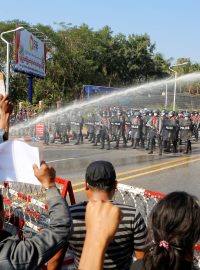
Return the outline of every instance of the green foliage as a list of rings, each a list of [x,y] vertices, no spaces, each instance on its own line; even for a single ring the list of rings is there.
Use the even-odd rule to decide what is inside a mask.
[[[40,31],[44,33],[51,39],[52,43],[47,46],[47,50],[49,58],[47,61],[47,75],[44,80],[34,79],[34,90],[33,101],[35,104],[42,100],[49,106],[59,100],[65,103],[72,101],[73,99],[80,98],[82,87],[85,84],[101,85],[115,87],[123,87],[169,76],[170,59],[165,60],[161,53],[155,53],[155,44],[151,42],[150,38],[147,34],[126,36],[121,34],[114,35],[110,27],[106,26],[99,30],[95,31],[85,24],[78,26],[62,23],[57,24],[57,31],[48,26],[39,24],[35,26]],[[28,81],[25,75],[15,73],[11,71],[11,96],[15,102],[27,100],[27,95]],[[15,28],[17,23],[26,23],[28,28],[29,23],[16,21],[0,22],[0,32]],[[187,67],[180,67],[177,72],[180,75],[200,69],[200,65],[188,63]],[[6,52],[6,45],[0,41],[1,49],[0,70],[4,70],[5,66]],[[12,35],[8,35],[8,39],[12,42]],[[178,61],[185,61],[185,59],[181,59]]]

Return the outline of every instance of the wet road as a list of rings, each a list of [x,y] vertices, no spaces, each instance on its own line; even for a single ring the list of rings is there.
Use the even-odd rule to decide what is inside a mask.
[[[164,193],[167,193],[176,190],[183,190],[193,194],[200,198],[200,144],[193,143],[193,151],[191,155],[185,155],[181,153],[175,154],[165,154],[160,157],[156,151],[154,155],[148,155],[146,150],[134,150],[130,148],[121,148],[118,150],[113,149],[109,151],[107,150],[101,150],[87,143],[77,146],[71,145],[56,145],[44,146],[41,144],[36,144],[40,149],[40,160],[44,159],[54,166],[57,172],[57,176],[69,179],[72,183],[75,196],[77,202],[81,201],[85,199],[84,190],[84,179],[85,171],[90,162],[97,160],[107,160],[113,163],[116,169],[118,181],[124,184],[131,185]]]

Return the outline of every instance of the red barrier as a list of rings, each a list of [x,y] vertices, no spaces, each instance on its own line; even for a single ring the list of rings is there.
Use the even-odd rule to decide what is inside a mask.
[[[44,134],[44,124],[42,123],[37,124],[35,126],[35,130],[36,136],[43,136]]]
[[[56,177],[56,183],[61,184],[63,185],[62,192],[61,194],[63,198],[66,198],[67,194],[69,195],[71,205],[75,204],[75,199],[71,183],[71,181],[64,179]]]
[[[4,196],[4,204],[8,206],[6,211],[6,206],[5,209],[5,218],[10,221],[13,221],[12,217],[15,217],[14,221],[18,221],[16,222],[11,222],[18,230],[19,231],[19,235],[21,236],[23,227],[26,223],[28,227],[29,222],[15,216],[13,211],[9,211],[12,210],[16,208],[16,203],[19,199],[18,207],[22,207],[25,214],[29,216],[35,220],[35,221],[40,219],[41,215],[40,210],[36,210],[40,208],[47,211],[48,209],[48,204],[47,206],[45,202],[43,202],[43,197],[39,199],[37,199],[37,192],[35,197],[34,193],[29,195],[25,194],[20,191],[16,191],[13,186],[8,184],[10,183],[5,182],[2,188],[5,189]],[[75,199],[71,183],[69,180],[61,178],[56,177],[55,182],[59,185],[58,187],[61,191],[61,195],[65,200],[68,194],[69,196],[69,201],[71,205],[75,204]],[[39,227],[35,226],[35,230],[39,232],[42,228],[38,226]],[[35,205],[36,209],[28,206],[30,205]],[[45,197],[45,192],[44,195]]]
[[[72,186],[71,181],[62,178],[56,177],[55,181],[58,185],[62,185],[61,197],[62,196],[65,200],[68,194],[69,197],[69,201],[71,205],[75,204],[75,199]],[[19,228],[19,232],[18,233],[21,240],[23,237],[22,229],[23,227],[26,223],[23,219],[15,217],[13,216],[15,215],[9,216],[12,214],[9,212],[5,212],[5,216],[10,218],[9,219],[9,220],[15,227]],[[13,191],[18,198],[27,202],[31,203],[35,200],[32,196],[24,194],[20,192],[15,192]],[[40,218],[40,213],[26,207],[25,209],[25,213],[37,220],[38,219]],[[71,257],[64,259],[63,264],[64,265],[69,265],[73,263],[74,261],[75,260]],[[13,202],[12,199],[4,197],[4,203],[11,206]],[[41,202],[40,205],[43,209],[47,210],[48,209],[47,205],[46,205]],[[9,183],[5,182],[4,184],[4,188],[9,190]],[[41,269],[46,270],[47,270],[47,266],[45,265],[41,267]],[[38,227],[38,231],[42,230]]]

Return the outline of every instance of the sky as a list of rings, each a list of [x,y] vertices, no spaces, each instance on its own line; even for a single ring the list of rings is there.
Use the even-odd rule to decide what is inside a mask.
[[[78,25],[85,23],[95,30],[98,30],[106,25],[110,26],[114,34],[122,33],[126,35],[133,34],[142,34],[147,33],[150,37],[152,42],[156,44],[156,52],[162,53],[166,59],[173,57],[173,63],[178,58],[190,58],[192,62],[196,62],[200,63],[200,55],[199,51],[200,45],[200,36],[199,32],[200,20],[200,0],[56,0],[4,0],[0,0],[0,21],[4,21],[16,19],[27,21],[33,25],[39,23],[51,26],[56,29],[55,22],[59,22],[72,23],[72,25]]]

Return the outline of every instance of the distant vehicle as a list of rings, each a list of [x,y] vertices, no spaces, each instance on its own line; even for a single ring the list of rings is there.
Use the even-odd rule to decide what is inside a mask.
[[[100,96],[105,94],[109,94],[115,91],[120,90],[119,88],[109,87],[100,86],[88,85],[83,85],[83,98],[89,99],[93,97]]]

